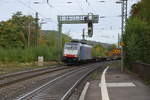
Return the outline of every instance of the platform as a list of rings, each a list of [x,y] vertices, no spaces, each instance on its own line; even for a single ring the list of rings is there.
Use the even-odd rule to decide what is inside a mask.
[[[135,75],[127,73],[123,72],[125,73],[120,72],[119,68],[114,66],[109,66],[107,70],[103,71],[103,74],[99,77],[101,77],[101,80],[95,80],[88,83],[90,83],[88,88],[84,96],[84,100],[150,100],[150,88],[143,83],[142,80],[141,80]]]

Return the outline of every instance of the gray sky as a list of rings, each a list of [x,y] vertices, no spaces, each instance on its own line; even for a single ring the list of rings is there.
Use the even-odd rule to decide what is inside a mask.
[[[49,30],[57,30],[57,15],[86,15],[90,12],[91,12],[100,16],[105,16],[105,18],[101,19],[100,19],[98,24],[94,24],[94,34],[92,38],[88,38],[88,37],[85,39],[92,40],[93,40],[106,43],[116,43],[118,38],[118,32],[120,35],[121,31],[121,17],[118,17],[118,15],[121,15],[121,4],[116,4],[115,2],[120,0],[87,0],[88,2],[87,4],[86,0],[49,0],[49,5],[45,2],[48,0],[0,0],[0,21],[4,20],[8,20],[14,12],[21,11],[23,12],[23,14],[35,16],[35,12],[39,12],[39,15],[40,19],[44,19],[45,23],[46,21],[47,23],[42,25],[42,29]],[[85,27],[87,32],[87,25],[72,25],[68,24],[70,25],[63,25],[63,32],[67,33],[68,34],[73,38],[81,39],[82,31],[83,27],[84,29]],[[141,0],[128,0],[128,13],[130,12],[131,6],[132,5]],[[38,4],[34,4],[34,2],[41,2]],[[106,1],[104,2],[98,2],[100,1]],[[73,2],[69,4],[67,2]]]

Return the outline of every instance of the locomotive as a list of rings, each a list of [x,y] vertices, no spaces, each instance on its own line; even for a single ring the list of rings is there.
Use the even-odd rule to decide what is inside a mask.
[[[92,60],[92,46],[85,43],[77,42],[67,42],[69,43],[65,43],[64,47],[63,56],[63,60],[62,58],[63,62],[67,63],[71,63],[82,62]]]

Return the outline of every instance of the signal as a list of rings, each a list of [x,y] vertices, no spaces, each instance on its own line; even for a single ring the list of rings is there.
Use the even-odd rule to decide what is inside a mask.
[[[91,37],[92,37],[93,33],[93,23],[92,22],[88,22],[88,36]]]
[[[88,16],[88,21],[87,19],[88,23],[88,36],[91,37],[93,36],[93,13],[89,13]]]

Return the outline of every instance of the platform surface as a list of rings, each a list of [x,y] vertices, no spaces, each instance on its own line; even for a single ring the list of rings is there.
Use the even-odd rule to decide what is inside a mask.
[[[107,97],[103,97],[102,99],[102,91],[104,96],[105,94],[106,90],[101,90],[101,86],[102,86],[101,82],[102,78],[101,80],[97,80],[91,81],[88,89],[85,96],[85,100],[150,100],[150,88],[144,84],[142,80],[141,80],[135,75],[123,72],[123,74],[118,67],[112,66],[114,67],[110,66],[109,67],[106,73],[105,74],[106,86],[108,94],[108,99]]]

